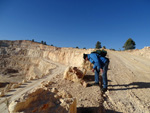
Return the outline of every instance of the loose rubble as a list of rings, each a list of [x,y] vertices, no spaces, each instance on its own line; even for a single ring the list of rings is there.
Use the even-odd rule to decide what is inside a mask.
[[[59,91],[55,88],[50,88],[47,86],[51,85],[51,82],[49,82],[40,85],[42,86],[38,88],[33,90],[29,93],[29,92],[25,94],[20,98],[11,102],[9,106],[9,109],[10,113],[19,112],[27,113],[31,112],[42,113],[40,112],[57,113],[77,113],[77,107],[76,98],[73,98],[72,95],[65,91],[66,90]]]

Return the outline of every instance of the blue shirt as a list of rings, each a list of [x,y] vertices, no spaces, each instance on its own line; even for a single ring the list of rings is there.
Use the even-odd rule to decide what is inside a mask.
[[[102,57],[96,53],[90,53],[92,54],[88,54],[88,59],[93,65],[94,63],[93,69],[99,68],[97,69],[103,68],[107,60],[105,57]]]
[[[98,56],[98,54],[94,53],[90,53],[92,54],[88,54],[88,59],[93,65],[94,63],[93,69],[97,69],[96,68],[100,69],[101,65],[100,67],[100,62]]]
[[[100,64],[101,67],[99,68],[103,68],[107,60],[105,57],[99,56]]]

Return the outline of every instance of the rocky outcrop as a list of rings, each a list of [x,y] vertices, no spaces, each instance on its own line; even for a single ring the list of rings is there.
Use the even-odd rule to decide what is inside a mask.
[[[87,87],[87,83],[83,80],[83,78],[85,75],[87,70],[83,68],[71,67],[71,66],[67,68],[64,73],[64,77],[63,78],[67,80],[74,81],[72,82],[77,82],[81,83],[84,87]]]
[[[1,45],[0,54],[5,54],[9,53],[11,55],[22,55],[30,57],[34,57],[47,58],[53,61],[61,63],[67,65],[71,66],[75,66],[80,67],[82,65],[83,61],[83,53],[89,53],[94,50],[92,49],[87,49],[89,50],[84,49],[68,48],[60,48],[52,46],[45,45],[38,43],[24,40],[22,41],[0,41],[0,47]]]
[[[31,80],[29,79],[35,79],[40,78],[50,73],[50,70],[55,68],[57,66],[55,65],[50,63],[41,55],[43,52],[43,51],[38,49],[36,50],[34,49],[36,48],[29,45],[33,42],[27,41],[0,41],[0,71],[1,69],[0,75],[2,75],[3,76],[0,82],[20,82],[25,79]],[[35,44],[37,45],[41,45],[39,44]],[[35,46],[35,45],[34,43],[33,46]],[[13,80],[12,78],[13,76]]]
[[[2,80],[5,82],[14,82],[18,81],[20,82],[24,79],[29,79],[40,78],[49,73],[51,69],[55,68],[56,66],[52,64],[48,63],[46,59],[51,60],[55,62],[57,62],[70,66],[78,67],[82,67],[83,61],[84,63],[83,57],[83,53],[89,53],[93,50],[91,49],[87,49],[89,50],[84,49],[68,48],[61,48],[45,45],[35,42],[27,41],[23,40],[17,41],[10,41],[2,40],[4,41],[0,41],[0,70],[1,70],[0,74],[15,78],[16,79],[13,79],[6,77],[6,80]]]
[[[86,72],[87,71],[83,68],[71,67],[71,66],[67,68],[64,73],[64,79],[66,79],[76,82],[80,81],[78,80],[81,79],[85,76]]]
[[[69,93],[63,90],[61,91],[59,91],[55,88],[50,88],[47,86],[51,85],[52,82],[44,82],[44,84],[42,83],[40,88],[35,89],[29,93],[24,94],[21,98],[18,99],[11,102],[9,106],[9,109],[10,113],[18,112],[29,113],[33,112],[40,113],[73,113],[77,113],[76,103],[76,99],[72,97]]]

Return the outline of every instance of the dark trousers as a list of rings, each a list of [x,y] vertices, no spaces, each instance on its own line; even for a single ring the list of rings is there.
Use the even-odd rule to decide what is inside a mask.
[[[102,78],[103,88],[107,88],[108,86],[107,73],[109,63],[109,59],[107,57],[107,60],[103,68]]]

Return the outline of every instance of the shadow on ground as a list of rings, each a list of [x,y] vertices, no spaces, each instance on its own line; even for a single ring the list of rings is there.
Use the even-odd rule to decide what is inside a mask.
[[[124,112],[119,112],[112,110],[105,110],[104,113],[122,113]]]
[[[10,90],[8,91],[10,92],[15,92],[17,90],[12,89]]]
[[[113,110],[108,110],[110,109],[106,110],[102,108],[104,107],[86,107],[88,108],[84,107],[80,107],[78,108],[77,109],[77,113],[124,113],[122,112],[115,111]]]
[[[5,97],[9,97],[13,95],[11,94],[6,94],[6,95],[1,98]]]
[[[85,75],[83,79],[88,82],[96,80],[94,78],[94,75]]]
[[[5,83],[0,82],[0,88],[2,88],[6,86],[6,85],[11,83],[7,82],[3,82]]]
[[[77,113],[102,113],[103,110],[102,107],[81,107],[77,108]]]
[[[121,86],[126,88],[120,88],[112,89],[114,88],[110,89],[112,88],[108,89],[111,91],[118,90],[123,90],[136,89],[144,89],[142,88],[146,89],[144,88],[150,88],[150,82],[132,82],[134,83],[120,85],[108,85],[112,87],[116,87]]]

